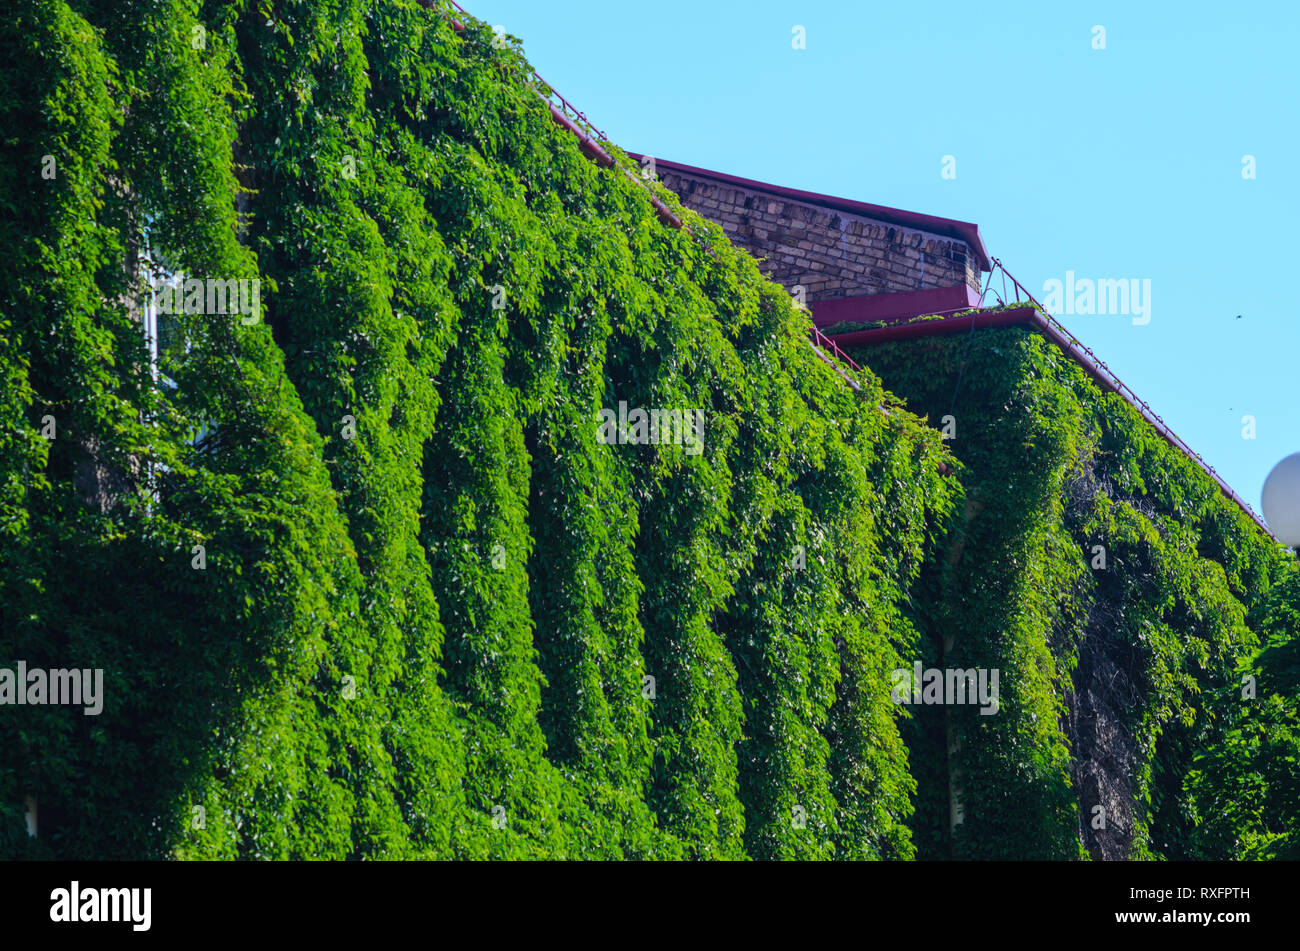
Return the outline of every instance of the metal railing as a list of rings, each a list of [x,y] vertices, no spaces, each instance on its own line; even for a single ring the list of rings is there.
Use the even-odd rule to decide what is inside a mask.
[[[1042,320],[1066,341],[1077,356],[1091,365],[1091,370],[1122,398],[1131,405],[1172,444],[1209,474],[1223,492],[1242,509],[1263,530],[1276,539],[1267,525],[1246,501],[1239,496],[1204,458],[1194,450],[1140,397],[1126,384],[1086,345],[1060,323],[1005,267],[996,257],[990,259],[994,269],[990,274],[990,287],[995,273],[1000,272],[1003,280],[1002,303],[1010,303],[1005,281],[1010,279],[1017,303],[1021,303],[1021,293],[1025,303],[1034,307]]]

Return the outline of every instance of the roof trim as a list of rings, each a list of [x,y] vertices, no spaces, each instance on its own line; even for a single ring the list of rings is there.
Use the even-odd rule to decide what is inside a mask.
[[[973,250],[982,272],[991,272],[991,258],[976,223],[961,221],[780,186],[727,174],[655,157],[655,165],[751,190],[760,191],[909,228],[963,241]],[[637,153],[626,153],[639,162],[644,156]]]

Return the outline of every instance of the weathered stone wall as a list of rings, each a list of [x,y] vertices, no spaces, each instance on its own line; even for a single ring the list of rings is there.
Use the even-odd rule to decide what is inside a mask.
[[[808,302],[864,295],[968,284],[977,290],[981,284],[977,258],[964,241],[912,229],[672,169],[659,166],[659,180],[679,195],[684,205],[721,225],[732,241],[761,259],[763,274],[788,288],[803,285]]]

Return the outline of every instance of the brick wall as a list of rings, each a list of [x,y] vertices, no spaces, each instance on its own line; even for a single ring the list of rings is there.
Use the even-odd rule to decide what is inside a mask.
[[[788,288],[803,284],[808,302],[966,284],[978,290],[980,286],[979,265],[967,242],[720,181],[660,165],[657,170],[660,181],[679,195],[684,205],[721,225],[732,241],[755,254],[765,275]]]

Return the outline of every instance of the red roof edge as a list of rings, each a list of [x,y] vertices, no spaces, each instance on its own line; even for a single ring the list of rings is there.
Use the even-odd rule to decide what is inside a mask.
[[[963,241],[973,250],[982,272],[992,271],[991,258],[981,235],[977,224],[785,187],[744,178],[655,157],[656,168],[660,166],[684,173],[825,207],[901,226]],[[637,153],[627,153],[639,162],[644,156]]]
[[[943,315],[976,308],[980,305],[980,297],[968,284],[889,293],[881,293],[818,301],[810,304],[815,326],[822,328],[840,323],[865,323],[888,320],[901,320],[921,315]]]
[[[1118,395],[1137,411],[1171,445],[1198,465],[1217,485],[1267,536],[1280,543],[1265,523],[1241,497],[1179,437],[1140,400],[1110,373],[1097,364],[1079,343],[1048,319],[1034,306],[1027,305],[1007,310],[989,311],[974,310],[959,315],[828,336],[840,347],[863,347],[884,342],[953,334],[965,331],[1018,324],[1029,325],[1043,334],[1075,360],[1104,390]]]

